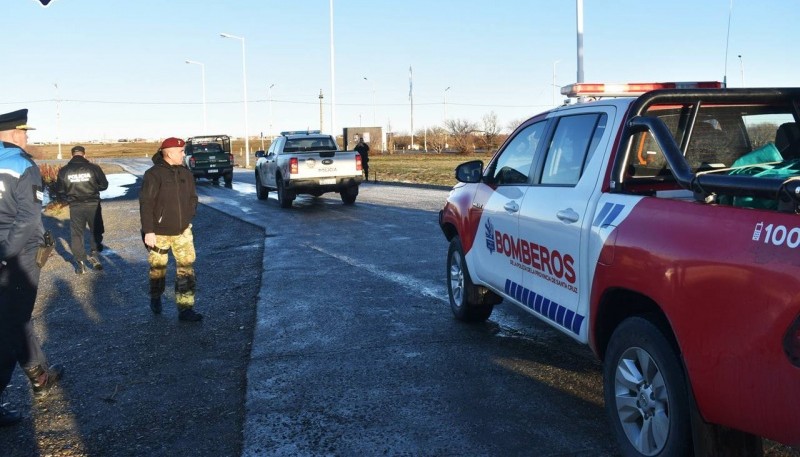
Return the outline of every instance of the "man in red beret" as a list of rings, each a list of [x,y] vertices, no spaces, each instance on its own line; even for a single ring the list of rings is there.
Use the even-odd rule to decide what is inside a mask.
[[[176,273],[175,293],[179,321],[196,322],[202,320],[202,315],[194,311],[195,279],[193,264],[196,257],[191,228],[191,222],[195,214],[198,201],[193,175],[183,164],[185,143],[183,139],[171,137],[163,141],[160,148],[153,157],[154,166],[145,172],[139,199],[143,240],[148,250],[150,303],[151,311],[155,314],[160,314],[162,310],[161,297],[165,289],[166,268],[168,263],[168,254],[171,249],[177,266]]]

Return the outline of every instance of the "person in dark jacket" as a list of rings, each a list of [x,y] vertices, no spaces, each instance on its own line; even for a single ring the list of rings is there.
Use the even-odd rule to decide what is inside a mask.
[[[102,235],[103,225],[100,207],[100,192],[108,188],[108,181],[103,171],[99,166],[88,161],[85,157],[85,148],[79,145],[72,148],[72,159],[59,170],[57,184],[60,193],[65,195],[70,208],[71,238],[71,250],[76,263],[76,273],[83,274],[86,270],[85,263],[87,259],[95,270],[103,270],[97,253],[102,250]],[[91,254],[87,257],[85,248],[84,231],[87,225],[91,234],[90,239]]]
[[[366,181],[369,181],[369,164],[369,147],[367,143],[365,143],[363,137],[359,137],[358,141],[354,149],[361,157],[361,161]]]
[[[35,396],[42,397],[62,378],[63,367],[56,365],[49,367],[33,330],[31,319],[38,289],[40,266],[37,262],[37,250],[45,238],[41,215],[43,194],[41,174],[38,167],[24,150],[27,144],[27,109],[0,115],[0,397],[8,385],[16,365],[20,365],[32,384]],[[0,426],[12,425],[21,421],[21,414],[5,408],[0,400]]]
[[[143,240],[148,250],[150,293],[150,309],[155,314],[160,314],[162,310],[161,297],[165,289],[165,278],[169,251],[172,250],[176,265],[176,275],[175,292],[179,321],[196,322],[202,320],[202,315],[194,311],[195,291],[196,282],[193,265],[196,256],[191,228],[191,222],[195,214],[198,201],[193,174],[183,165],[185,141],[178,138],[166,138],[153,158],[154,166],[145,172],[139,199]]]

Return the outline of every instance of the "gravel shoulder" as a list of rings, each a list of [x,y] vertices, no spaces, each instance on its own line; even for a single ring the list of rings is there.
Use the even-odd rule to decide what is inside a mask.
[[[195,244],[198,255],[195,267],[198,280],[196,309],[206,317],[200,324],[178,322],[174,301],[174,260],[170,260],[163,315],[153,316],[148,307],[146,254],[139,235],[138,198],[139,180],[124,197],[102,202],[106,232],[101,260],[105,269],[76,276],[70,251],[68,211],[45,216],[45,226],[53,231],[57,249],[42,272],[34,316],[35,327],[51,364],[60,363],[66,367],[65,378],[45,400],[32,400],[30,385],[18,367],[4,399],[26,416],[20,426],[0,428],[0,453],[4,456],[175,456],[230,456],[241,455],[247,368],[249,362],[263,258],[264,230],[200,204],[194,223]]]

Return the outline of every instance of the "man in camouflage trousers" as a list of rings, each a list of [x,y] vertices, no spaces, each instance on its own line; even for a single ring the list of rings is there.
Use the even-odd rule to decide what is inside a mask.
[[[150,303],[150,308],[154,314],[160,314],[162,310],[161,297],[165,289],[166,268],[168,263],[168,254],[171,248],[177,266],[175,287],[176,303],[179,313],[179,321],[196,322],[202,320],[202,315],[194,311],[194,303],[196,282],[193,265],[196,257],[191,228],[191,221],[195,214],[198,200],[193,175],[183,164],[185,141],[178,138],[168,138],[162,142],[161,147],[153,158],[154,166],[145,172],[139,199],[143,239],[148,250]]]

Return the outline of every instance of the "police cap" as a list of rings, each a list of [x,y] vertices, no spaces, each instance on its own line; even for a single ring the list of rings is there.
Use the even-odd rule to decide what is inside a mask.
[[[22,109],[16,111],[0,115],[0,131],[13,130],[17,129],[22,130],[31,130],[35,129],[27,124],[28,109]]]

